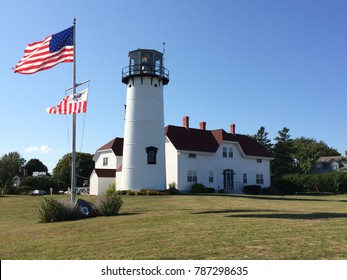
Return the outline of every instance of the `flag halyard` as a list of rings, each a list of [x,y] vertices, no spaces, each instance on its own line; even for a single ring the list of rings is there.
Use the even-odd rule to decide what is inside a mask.
[[[60,63],[65,62],[73,62],[74,49],[73,34],[74,30],[74,26],[73,26],[60,32],[47,37],[41,41],[28,44],[24,51],[24,56],[17,64],[14,68],[14,73],[27,74],[32,74],[42,70],[46,70],[51,68]]]

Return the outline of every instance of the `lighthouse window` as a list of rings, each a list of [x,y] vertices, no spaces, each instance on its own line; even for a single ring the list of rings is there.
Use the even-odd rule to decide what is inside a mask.
[[[146,148],[147,158],[147,164],[156,164],[156,156],[158,148],[151,146]]]

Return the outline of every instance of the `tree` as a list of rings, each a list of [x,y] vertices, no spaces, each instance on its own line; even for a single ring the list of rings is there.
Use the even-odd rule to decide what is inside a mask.
[[[58,190],[58,185],[57,181],[50,177],[36,177],[28,176],[21,182],[21,186],[23,186],[27,187],[31,190],[38,189],[46,191],[48,193],[50,193],[50,190],[52,187],[53,193],[58,193],[59,189]]]
[[[40,160],[36,159],[30,159],[25,166],[26,171],[27,169],[27,174],[28,176],[32,176],[33,172],[37,171],[40,172],[48,172],[48,170],[47,166],[44,165]]]
[[[278,141],[274,145],[272,151],[274,156],[274,160],[272,160],[271,165],[272,176],[277,179],[286,174],[293,173],[294,169],[294,162],[293,153],[294,149],[293,142],[289,133],[289,129],[285,127],[280,131],[278,131],[278,136],[273,140]]]
[[[272,149],[273,144],[271,144],[271,140],[267,138],[268,134],[265,130],[265,127],[263,126],[261,126],[257,133],[252,136],[253,139],[257,141],[257,142],[261,144],[269,151],[273,150]]]
[[[25,159],[21,157],[19,153],[17,152],[11,152],[7,154],[0,158],[0,186],[6,189],[7,188],[11,188],[12,186],[12,180],[14,176],[23,174],[23,167],[25,163]]]
[[[82,187],[84,180],[88,179],[94,167],[93,155],[86,153],[82,153],[76,152],[76,169],[77,181],[76,186]],[[58,181],[60,186],[62,185],[67,189],[71,184],[71,161],[72,155],[69,153],[63,156],[58,162],[56,166],[53,170],[53,177]]]
[[[293,140],[293,155],[295,167],[295,172],[303,174],[309,174],[318,158],[322,156],[336,156],[340,155],[336,149],[328,147],[326,143],[322,141],[319,142],[312,138],[301,137]]]

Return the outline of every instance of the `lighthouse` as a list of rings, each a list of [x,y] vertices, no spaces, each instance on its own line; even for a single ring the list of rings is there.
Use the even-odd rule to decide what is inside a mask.
[[[129,66],[122,68],[122,82],[127,85],[126,98],[126,105],[123,152],[121,186],[117,186],[118,189],[125,190],[132,190],[151,189],[162,190],[166,188],[165,149],[163,87],[169,83],[169,72],[163,65],[163,53],[149,49],[138,49],[129,52]]]

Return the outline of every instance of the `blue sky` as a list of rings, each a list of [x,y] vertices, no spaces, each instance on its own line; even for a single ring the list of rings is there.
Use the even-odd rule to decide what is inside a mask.
[[[102,145],[117,136],[123,137],[126,86],[121,82],[121,69],[128,65],[128,52],[140,48],[149,48],[161,51],[165,42],[165,65],[170,71],[170,83],[164,88],[165,106],[165,124],[182,125],[182,116],[189,115],[191,127],[199,127],[199,121],[205,121],[208,129],[224,128],[227,132],[231,123],[236,123],[236,133],[253,134],[263,125],[272,140],[283,127],[288,127],[293,138],[304,136],[321,140],[342,153],[347,149],[346,99],[347,91],[347,1],[335,0],[179,0],[172,1],[164,0],[108,0],[98,1],[84,0],[55,2],[39,0],[23,1],[13,0],[2,3],[0,18],[2,40],[0,66],[1,76],[0,155],[17,150],[25,159],[38,158],[52,171],[59,159],[71,150],[71,117],[46,114],[45,108],[58,104],[72,84],[72,63],[60,64],[54,68],[31,75],[13,74],[11,68],[21,59],[26,44],[41,40],[72,25],[72,18],[77,18],[77,83],[91,79],[87,114],[78,115],[77,128],[77,151],[93,153]]]

